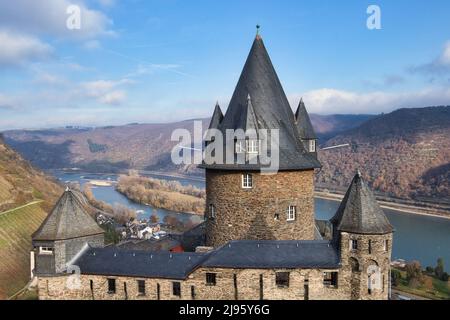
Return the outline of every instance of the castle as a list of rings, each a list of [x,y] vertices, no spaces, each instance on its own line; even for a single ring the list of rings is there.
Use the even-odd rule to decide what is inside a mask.
[[[314,173],[321,165],[317,158],[317,140],[303,101],[299,104],[297,112],[293,113],[261,38],[257,34],[225,116],[217,104],[209,127],[223,132],[228,129],[256,130],[256,137],[235,141],[235,153],[244,155],[245,163],[202,163],[206,173],[205,246],[200,251],[179,253],[138,251],[105,246],[103,232],[83,209],[82,199],[73,191],[67,189],[50,214],[33,236],[34,274],[37,280],[40,299],[148,299],[155,300],[180,299],[184,300],[221,299],[286,299],[295,300],[344,299],[388,299],[393,228],[358,171],[354,177],[336,213],[330,222],[332,235],[327,239],[322,238],[314,220]],[[276,174],[261,174],[259,134],[263,129],[278,130],[279,169]],[[257,161],[248,161],[253,156]]]

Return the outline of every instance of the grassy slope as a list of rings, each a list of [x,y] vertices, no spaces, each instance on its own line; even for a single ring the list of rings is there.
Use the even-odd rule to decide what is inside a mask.
[[[29,281],[29,258],[31,246],[31,235],[39,226],[62,192],[62,187],[40,171],[35,169],[31,165],[3,143],[0,136],[0,299],[4,299],[21,289]],[[21,207],[33,202],[37,202],[29,206]]]
[[[47,215],[47,213],[41,208],[40,203],[36,203],[16,210],[12,210],[4,214],[0,214],[0,299],[4,299],[12,295],[25,286],[29,279],[30,267],[31,234],[37,229]]]

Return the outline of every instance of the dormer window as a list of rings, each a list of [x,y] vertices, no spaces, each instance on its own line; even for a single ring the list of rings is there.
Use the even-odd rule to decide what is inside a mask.
[[[309,141],[308,146],[308,151],[312,153],[312,152],[316,152],[316,141],[314,140],[309,140],[308,143]]]
[[[252,175],[250,174],[243,174],[242,177],[242,188],[247,189],[251,189],[253,186],[253,182]]]
[[[259,140],[255,140],[251,139],[253,140],[247,140],[247,146],[248,154],[259,154]]]
[[[245,146],[246,142],[245,140],[237,140],[235,144],[235,150],[237,154],[244,153],[246,152]]]

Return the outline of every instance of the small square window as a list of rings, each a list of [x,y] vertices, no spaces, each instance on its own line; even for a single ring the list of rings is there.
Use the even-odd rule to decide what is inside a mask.
[[[41,246],[40,248],[39,246],[39,254],[44,255],[52,255],[54,250],[52,247],[45,247]]]
[[[323,282],[324,286],[328,287],[332,287],[337,288],[338,282],[338,272],[324,272],[323,277],[324,275]]]
[[[179,282],[173,282],[172,285],[172,290],[173,296],[181,297],[181,283]]]
[[[113,294],[117,293],[116,292],[116,279],[108,279],[108,293]]]
[[[146,289],[145,280],[137,280],[138,288],[138,293],[141,297],[142,296],[146,295]]]
[[[206,284],[210,286],[215,286],[216,284],[216,273],[206,273]]]
[[[277,272],[276,275],[276,284],[278,287],[282,287],[285,288],[289,287],[289,283],[290,273],[288,272]]]
[[[242,177],[242,188],[249,189],[251,189],[253,186],[253,182],[252,175],[250,174],[243,174]]]
[[[294,221],[296,218],[296,206],[289,206],[288,210],[287,221]]]

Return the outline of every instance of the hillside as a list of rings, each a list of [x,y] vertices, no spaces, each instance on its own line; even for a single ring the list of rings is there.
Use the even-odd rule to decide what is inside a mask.
[[[0,258],[0,299],[8,297],[24,286],[29,281],[29,258],[31,246],[31,235],[38,227],[46,216],[48,212],[62,192],[62,188],[49,177],[34,168],[8,147],[0,139]]]
[[[131,168],[144,170],[165,171],[199,175],[203,173],[194,166],[173,166],[170,159],[170,152],[176,143],[169,140],[174,129],[186,129],[192,132],[193,128],[193,120],[174,123],[162,124],[133,124],[122,126],[112,126],[96,128],[66,128],[43,130],[22,130],[8,131],[4,133],[7,143],[38,167],[45,169],[76,167],[95,172],[113,172]],[[373,116],[363,115],[330,115],[326,116],[312,115],[311,118],[320,140],[333,136],[340,132],[357,126]],[[204,130],[209,124],[210,119],[202,119]]]
[[[326,142],[325,146],[330,146],[345,143],[350,143],[352,148],[346,148],[320,152],[320,159],[324,167],[317,178],[319,186],[335,189],[345,188],[358,167],[371,183],[373,187],[379,194],[394,197],[419,201],[426,201],[450,203],[450,107],[427,107],[429,108],[401,109],[385,115],[381,115],[364,123],[358,127],[342,133]]]

